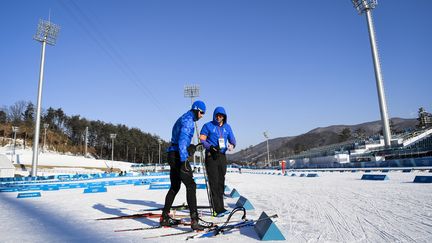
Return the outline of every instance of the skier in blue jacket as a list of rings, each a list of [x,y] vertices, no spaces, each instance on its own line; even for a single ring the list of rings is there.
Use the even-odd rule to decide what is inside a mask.
[[[227,150],[233,150],[236,145],[236,140],[230,125],[227,122],[227,115],[223,107],[217,107],[214,111],[213,116],[213,120],[204,124],[200,134],[200,139],[206,150],[206,156],[205,161],[211,194],[211,201],[214,213],[214,216],[221,217],[229,212],[224,207],[223,196],[225,184],[225,178],[227,161],[225,154]]]
[[[204,221],[198,217],[196,194],[196,184],[193,178],[193,172],[187,158],[193,155],[195,151],[193,143],[191,146],[191,141],[194,134],[194,122],[202,118],[206,110],[205,102],[199,101],[195,101],[192,106],[191,110],[182,115],[176,122],[173,127],[172,131],[171,146],[167,149],[168,155],[168,162],[170,166],[170,176],[171,186],[165,198],[165,203],[161,218],[160,219],[160,225],[169,227],[180,223],[180,220],[173,219],[169,215],[172,205],[176,195],[180,189],[181,182],[185,183],[187,202],[189,207],[191,219],[191,228],[195,230],[201,230],[212,226],[212,223]]]

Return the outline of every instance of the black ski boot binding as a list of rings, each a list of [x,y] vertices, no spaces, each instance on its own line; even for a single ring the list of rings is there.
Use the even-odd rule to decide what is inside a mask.
[[[170,227],[178,225],[181,223],[181,220],[171,218],[168,214],[165,213],[164,212],[160,218],[160,226],[165,227]]]
[[[214,223],[205,221],[198,217],[197,213],[193,213],[191,219],[191,227],[193,230],[200,231],[204,230],[204,229],[213,227],[213,224]]]

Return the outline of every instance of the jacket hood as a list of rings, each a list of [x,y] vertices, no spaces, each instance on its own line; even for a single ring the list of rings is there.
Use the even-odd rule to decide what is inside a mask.
[[[227,115],[224,108],[222,107],[216,107],[213,114],[213,123],[216,125],[218,125],[218,123],[216,119],[216,114],[220,114],[224,115],[223,125],[224,124],[228,123],[227,122]]]

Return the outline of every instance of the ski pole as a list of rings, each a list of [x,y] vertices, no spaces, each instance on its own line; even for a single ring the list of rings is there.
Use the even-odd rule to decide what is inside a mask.
[[[207,169],[205,163],[206,162],[202,162],[203,158],[203,149],[200,149],[200,161],[203,166],[203,172],[206,186],[206,190],[208,198],[208,200],[211,206],[212,206],[210,210],[213,216],[214,212],[213,207],[214,205],[213,200],[210,192],[209,191],[210,186],[207,179],[207,175],[206,171]],[[197,140],[198,144],[200,141],[198,129],[197,122],[195,122],[195,126],[197,135],[198,142]]]

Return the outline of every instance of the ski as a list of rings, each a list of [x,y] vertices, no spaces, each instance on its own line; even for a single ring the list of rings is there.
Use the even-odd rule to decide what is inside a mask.
[[[154,236],[146,237],[143,239],[149,239],[156,238],[173,236],[187,234],[194,233],[194,232],[199,234],[195,234],[198,235],[205,234],[209,232],[214,231],[221,228],[222,227],[226,227],[228,223],[229,223],[231,218],[236,212],[241,211],[243,212],[242,221],[245,221],[246,219],[246,211],[244,207],[237,207],[233,209],[228,217],[228,219],[224,222],[222,226],[220,228],[218,225],[214,224],[213,227],[205,229],[206,230],[200,231],[196,231],[191,229],[189,230],[178,232],[171,233]],[[182,230],[185,228],[175,228],[178,229]],[[219,231],[220,230],[216,231],[219,232]]]
[[[147,213],[141,213],[129,215],[116,216],[112,217],[102,218],[95,219],[98,220],[111,220],[126,219],[145,218],[159,218],[163,215],[160,213],[153,213],[149,212]],[[174,217],[184,218],[189,217],[189,215],[177,215]]]
[[[223,234],[228,231],[245,227],[254,226],[257,222],[271,218],[276,218],[279,216],[276,214],[260,219],[256,220],[245,220],[242,222],[230,225],[226,224],[219,227],[219,226],[214,227],[210,230],[204,233],[200,233],[193,235],[189,236],[184,240],[188,240],[198,238],[209,237],[213,237],[222,233]]]
[[[156,226],[141,227],[126,229],[122,229],[114,230],[114,232],[122,232],[135,231],[148,230],[164,228],[177,228],[175,227],[163,227],[159,225],[154,225]],[[189,226],[190,226],[190,222],[182,222],[178,225]],[[212,222],[216,225],[226,223],[221,221],[219,222]],[[241,221],[235,221],[232,223],[240,223],[245,221],[243,220],[239,220]]]
[[[142,238],[145,239],[152,239],[157,238],[168,237],[172,236],[188,234],[190,233],[197,232],[197,231],[190,229],[186,229],[185,231],[177,232],[167,234],[152,236]]]
[[[189,206],[186,204],[183,204],[179,205],[173,206],[172,205],[171,210],[185,210],[189,209]],[[144,212],[155,211],[159,211],[165,209],[162,207],[158,208],[142,209],[139,211]],[[207,209],[211,208],[211,206],[207,206],[199,205],[198,204],[197,209]]]
[[[118,230],[114,230],[114,232],[125,232],[134,231],[149,230],[163,228],[177,228],[176,226],[170,227],[166,227],[159,225],[154,225],[156,226],[141,227],[137,228],[123,229]],[[190,222],[182,222],[178,225],[189,226],[191,225]]]

